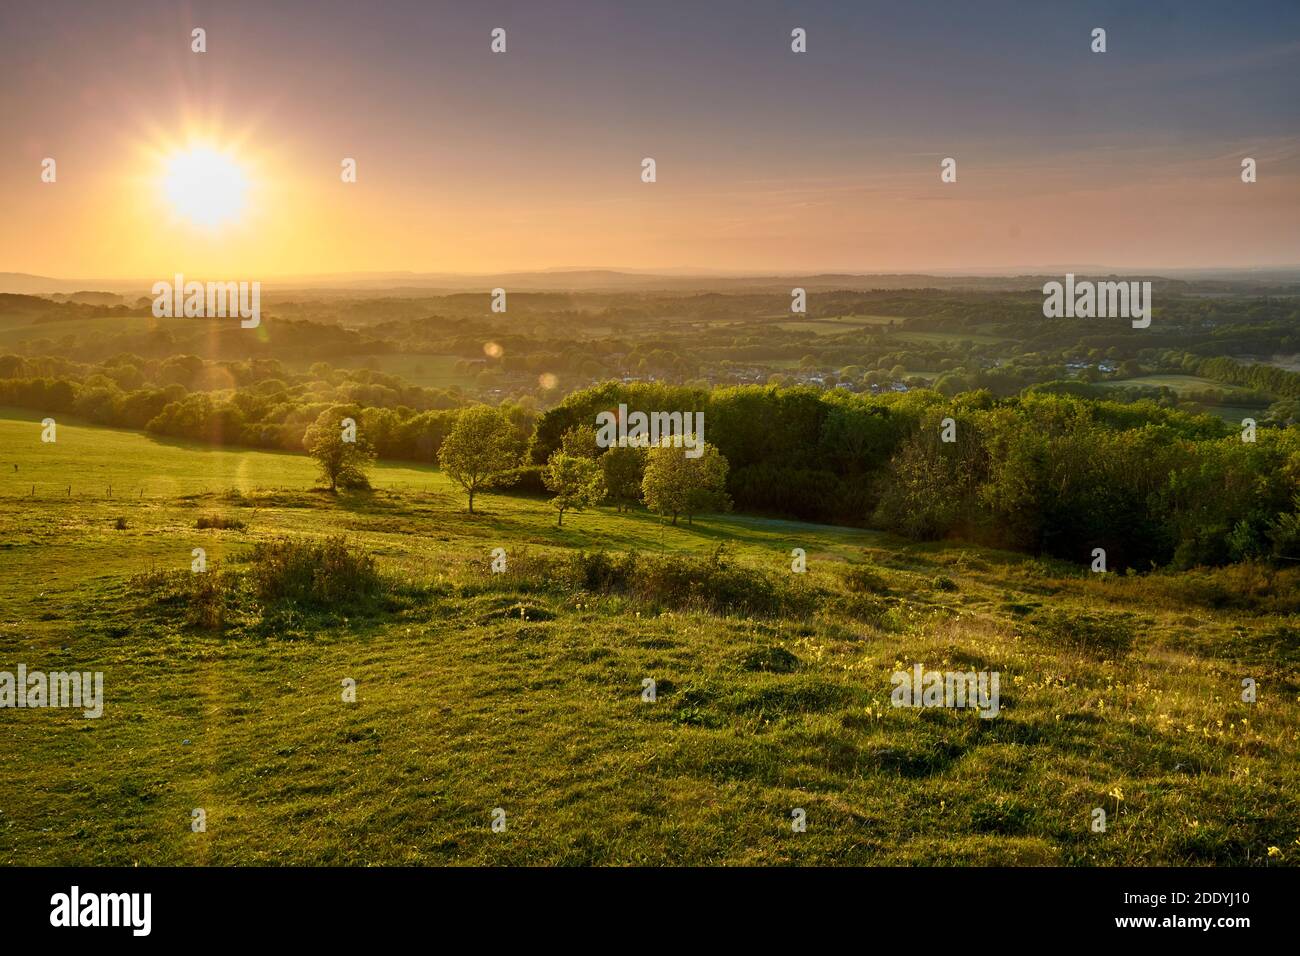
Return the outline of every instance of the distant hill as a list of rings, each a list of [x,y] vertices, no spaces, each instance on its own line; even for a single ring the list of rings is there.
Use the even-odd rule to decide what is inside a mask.
[[[124,297],[115,293],[90,291],[81,291],[70,294],[56,293],[49,296],[52,301],[92,305],[114,305],[127,304]]]
[[[83,283],[22,273],[0,273],[0,293],[27,295],[36,295],[58,293],[74,293],[79,289],[85,287]]]
[[[111,296],[112,302],[57,301],[53,298],[7,293],[0,293],[0,326],[8,328],[25,325],[66,320],[89,318],[108,314],[104,306],[117,306],[122,301],[116,296]],[[103,295],[99,293],[90,293],[91,296]]]
[[[921,273],[775,273],[768,275],[732,275],[672,270],[660,273],[605,269],[577,269],[474,274],[398,271],[360,272],[310,275],[269,275],[260,279],[264,293],[283,297],[289,294],[311,293],[325,297],[363,293],[405,297],[454,292],[482,291],[500,287],[513,291],[588,292],[788,292],[797,285],[811,292],[928,289],[989,292],[1040,291],[1044,283],[1072,270],[1078,277],[1150,280],[1159,287],[1192,294],[1247,291],[1265,294],[1295,294],[1300,291],[1300,269],[1222,270],[1170,270],[1154,274],[1091,266],[1063,267],[1013,275],[937,275]],[[0,273],[0,293],[46,296],[57,300],[99,305],[122,304],[150,294],[154,278],[127,280],[60,279],[20,273]],[[186,274],[187,279],[202,281],[230,278]],[[155,277],[171,281],[171,275]]]

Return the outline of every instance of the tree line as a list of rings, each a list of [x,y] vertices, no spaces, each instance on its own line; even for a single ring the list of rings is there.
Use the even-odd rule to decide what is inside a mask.
[[[0,403],[218,444],[312,451],[334,441],[345,418],[354,422],[356,442],[346,442],[331,487],[363,486],[366,464],[375,457],[439,463],[470,495],[505,486],[553,498],[558,518],[604,501],[620,508],[645,506],[671,520],[726,509],[888,529],[918,539],[954,537],[1086,562],[1094,548],[1104,549],[1113,567],[1212,564],[1262,556],[1298,559],[1296,495],[1300,485],[1300,429],[1261,422],[1253,432],[1210,415],[1194,415],[1150,402],[1120,403],[1073,395],[1027,391],[1007,398],[979,390],[950,396],[926,389],[877,396],[806,387],[742,386],[718,388],[611,382],[576,391],[543,413],[515,404],[419,409],[365,404],[368,389],[388,389],[382,379],[336,375],[292,384],[270,377],[220,392],[189,392],[180,383],[116,392],[94,377],[82,382],[45,378],[0,378]],[[688,459],[679,448],[598,447],[593,431],[597,415],[620,407],[648,412],[703,412],[705,456]]]

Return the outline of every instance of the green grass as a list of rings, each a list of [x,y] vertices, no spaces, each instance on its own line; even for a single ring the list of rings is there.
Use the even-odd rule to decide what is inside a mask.
[[[1246,390],[1199,376],[1174,374],[1152,374],[1125,379],[1105,381],[1098,384],[1108,387],[1134,386],[1167,387],[1178,393],[1190,391],[1218,390],[1230,396]]]
[[[200,449],[191,443],[157,438],[142,433],[89,427],[58,415],[55,443],[40,442],[43,415],[29,411],[0,408],[0,496],[31,495],[33,485],[38,499],[68,495],[70,485],[72,497],[106,497],[111,484],[115,499],[162,498],[207,492],[248,491],[257,488],[304,488],[312,486],[316,466],[305,455],[240,449]],[[374,479],[379,487],[414,487],[432,482],[437,472],[414,465],[385,464],[378,468]]]
[[[854,315],[819,318],[810,318],[777,322],[778,327],[786,331],[803,331],[818,335],[833,335],[861,329],[868,329],[875,326],[886,326],[895,321],[906,321],[900,317],[873,315]]]
[[[301,456],[208,449],[60,422],[57,445],[41,445],[35,415],[14,413],[0,419],[0,668],[103,670],[107,705],[97,721],[66,711],[0,710],[0,864],[665,864],[1293,864],[1300,856],[1296,574],[1246,566],[1216,572],[1103,578],[1021,556],[942,543],[917,547],[874,532],[740,516],[704,517],[688,528],[603,508],[568,516],[559,530],[546,500],[488,493],[472,518],[447,479],[434,470],[382,464],[375,494],[334,496],[313,488],[313,465]],[[283,536],[318,541],[340,533],[371,556],[391,589],[384,599],[341,610],[279,607],[231,584],[224,632],[186,625],[186,604],[164,600],[132,578],[152,569],[188,572],[193,547],[205,548],[212,573],[247,582],[259,572],[247,552]],[[598,549],[703,557],[725,542],[737,567],[819,596],[814,613],[788,618],[747,617],[570,588],[539,563]],[[917,660],[935,669],[988,668],[1002,672],[1002,714],[891,708],[889,674]],[[242,521],[242,529],[196,529],[200,516]],[[1088,814],[1099,805],[1110,815],[1106,834],[1091,833]],[[808,550],[808,574],[789,573],[792,547]],[[1239,702],[1241,677],[1259,681],[1258,703]],[[494,547],[506,549],[510,574],[486,570]],[[807,833],[791,832],[792,808],[807,809]],[[190,832],[190,810],[206,810],[207,832]],[[657,702],[641,702],[644,677],[659,682]],[[339,699],[344,678],[357,681],[357,703]],[[507,832],[491,831],[493,808],[507,810]],[[1090,633],[1125,637],[1089,645]]]
[[[941,332],[903,331],[896,333],[893,337],[908,342],[919,344],[939,344],[957,347],[964,343],[993,344],[1012,340],[1005,337],[979,332]]]

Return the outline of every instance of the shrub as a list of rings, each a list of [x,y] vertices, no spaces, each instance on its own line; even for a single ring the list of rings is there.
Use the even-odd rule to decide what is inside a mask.
[[[893,606],[884,599],[868,594],[851,594],[835,598],[830,605],[835,612],[885,631],[892,631],[898,629],[898,623]]]
[[[527,465],[516,469],[513,479],[509,484],[516,493],[542,495],[546,494],[547,490],[543,479],[544,467],[536,465]]]
[[[1036,612],[1030,620],[1035,633],[1046,642],[1059,646],[1072,647],[1087,652],[1104,656],[1125,654],[1132,646],[1135,640],[1133,615],[1126,613],[1083,612],[1050,609]]]
[[[799,592],[789,583],[757,570],[730,564],[723,548],[719,547],[708,558],[637,555],[635,563],[635,573],[630,576],[630,591],[633,596],[645,602],[677,608],[701,608],[716,612],[763,616],[800,615],[811,610],[812,591]]]
[[[189,572],[191,583],[186,602],[186,620],[190,625],[214,631],[222,630],[226,620],[228,592],[234,589],[235,581],[227,574],[210,570],[202,573]]]
[[[238,519],[224,517],[217,515],[202,515],[196,520],[195,529],[242,530],[246,527],[244,522]]]
[[[1300,496],[1297,496],[1294,512],[1279,515],[1269,524],[1267,535],[1272,545],[1272,553],[1274,557],[1287,560],[1300,560]]]
[[[285,601],[324,609],[357,604],[378,596],[384,589],[383,580],[377,571],[372,557],[350,546],[342,536],[332,536],[321,541],[285,538],[256,544],[249,557],[253,565],[251,575],[254,588],[259,597],[268,601]]]
[[[511,556],[505,573],[488,575],[497,585],[518,591],[557,589],[604,594],[621,594],[656,607],[761,616],[804,615],[812,612],[819,593],[759,570],[731,564],[721,546],[706,558],[674,555],[648,555],[640,553],[577,552],[554,558],[524,550]]]
[[[207,571],[200,573],[178,569],[164,570],[153,568],[132,577],[129,582],[130,589],[151,596],[158,604],[177,607],[183,611],[185,625],[219,631],[226,622],[228,597],[238,586],[238,578],[211,565]]]
[[[875,571],[865,565],[851,565],[844,572],[843,578],[845,584],[852,592],[890,593],[884,579]]]
[[[582,551],[569,556],[565,579],[581,589],[595,593],[610,593],[626,590],[636,566],[637,556],[635,552],[624,553],[594,552]]]
[[[746,654],[741,660],[741,666],[748,671],[753,671],[777,673],[789,673],[795,670],[799,664],[799,660],[795,655],[784,648],[775,646],[770,646],[757,649]]]
[[[114,526],[115,530],[127,530],[128,524],[125,517],[119,516],[114,521]]]

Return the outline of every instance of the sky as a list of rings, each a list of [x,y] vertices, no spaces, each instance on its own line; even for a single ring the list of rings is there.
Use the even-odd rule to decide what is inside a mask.
[[[392,270],[483,273],[555,268],[696,269],[738,273],[1008,271],[1101,267],[1129,270],[1278,267],[1300,265],[1300,3],[1286,2],[802,2],[383,2],[200,2],[46,0],[0,5],[0,270],[70,278],[198,277],[224,279]],[[219,169],[176,181],[189,156],[219,155]],[[239,202],[205,181],[206,175],[238,177]],[[791,52],[793,28],[807,30],[807,53]],[[506,29],[506,53],[492,53],[490,31]],[[1241,182],[1242,158],[1256,160],[1257,182]],[[940,162],[956,159],[956,183],[941,182]],[[206,53],[191,52],[193,28],[206,30]],[[341,181],[343,159],[356,159],[356,183]],[[1106,29],[1106,53],[1091,52],[1095,27]],[[656,182],[642,182],[643,158],[656,160]],[[42,182],[44,159],[55,159],[55,182]]]

